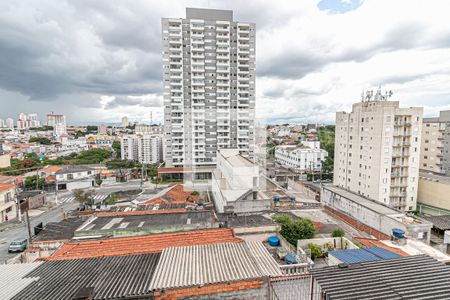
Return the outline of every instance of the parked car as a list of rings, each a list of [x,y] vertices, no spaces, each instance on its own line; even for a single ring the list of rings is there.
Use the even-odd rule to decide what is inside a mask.
[[[22,239],[20,240],[16,240],[10,243],[8,250],[9,253],[14,252],[22,252],[27,248],[28,242],[27,244],[27,239]]]

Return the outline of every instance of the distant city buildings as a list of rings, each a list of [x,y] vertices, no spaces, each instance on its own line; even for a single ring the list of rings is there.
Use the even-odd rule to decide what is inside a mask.
[[[322,163],[328,155],[327,151],[320,149],[320,141],[303,141],[298,145],[284,145],[276,146],[275,151],[275,161],[286,167],[294,170],[300,172],[317,172],[321,171],[322,167]]]
[[[186,8],[186,18],[162,18],[164,97],[165,157],[167,167],[193,167],[202,166],[213,167],[216,163],[217,150],[228,148],[237,148],[242,155],[253,158],[255,143],[254,133],[255,105],[255,23],[234,22],[232,10],[197,9]]]
[[[410,108],[399,108],[399,101],[392,101],[382,100],[380,91],[376,93],[375,100],[367,100],[354,104],[351,113],[341,112],[336,112],[336,121],[334,171],[334,184],[358,194],[402,210],[412,211],[416,209],[418,180],[419,174],[419,159],[423,108],[416,107]]]
[[[66,119],[65,115],[57,114],[48,114],[47,117],[47,123],[46,121],[47,126],[52,126],[53,128],[53,132],[54,136],[60,136],[67,133],[67,128]]]
[[[20,113],[17,120],[17,129],[21,130],[25,130],[26,129],[40,127],[40,122],[38,118],[38,115],[36,114],[35,113],[26,115],[25,113]]]
[[[123,116],[125,117],[122,117],[121,122],[122,127],[125,128],[129,126],[129,120],[127,116]]]
[[[14,120],[11,118],[7,118],[5,122],[6,129],[7,128],[11,130],[14,130]]]
[[[435,118],[424,118],[423,121],[420,158],[420,169],[442,175],[450,176],[450,111],[441,111],[439,117]]]
[[[98,134],[102,134],[104,135],[108,133],[108,129],[106,125],[102,124],[98,126]]]
[[[134,135],[126,135],[121,138],[121,159],[126,160],[131,160],[146,164],[152,164],[159,163],[163,158],[162,135],[156,134],[138,134]]]

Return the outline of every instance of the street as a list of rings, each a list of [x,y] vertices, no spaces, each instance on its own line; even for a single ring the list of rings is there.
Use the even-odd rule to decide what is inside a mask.
[[[19,253],[8,253],[8,248],[11,241],[19,239],[24,239],[28,238],[28,234],[26,224],[22,223],[16,227],[8,229],[0,233],[0,263],[4,263],[4,261],[14,257]],[[32,232],[34,226],[36,226],[42,221],[44,225],[47,223],[52,222],[56,222],[62,220],[65,212],[78,208],[78,203],[74,202],[70,203],[65,203],[54,208],[30,220],[31,224]]]
[[[7,229],[0,233],[0,264],[8,260],[19,254],[17,253],[8,253],[9,244],[14,240],[28,238],[28,234],[25,222],[15,227]],[[30,219],[32,231],[33,234],[33,227],[42,222],[44,225],[50,222],[57,222],[63,219],[64,213],[76,209],[79,204],[75,201],[68,202],[64,202],[50,210]],[[114,192],[140,189],[140,179],[122,183],[115,183],[107,186],[103,186],[95,189],[96,194],[109,194]],[[58,194],[58,199],[63,199],[68,197],[72,194],[69,192]],[[54,193],[48,193],[47,196],[48,200],[54,200]],[[147,188],[154,186],[148,182],[144,182],[143,188]],[[22,218],[26,218],[24,214]]]

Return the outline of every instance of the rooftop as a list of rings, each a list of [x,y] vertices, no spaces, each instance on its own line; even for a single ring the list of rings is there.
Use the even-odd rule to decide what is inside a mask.
[[[157,267],[155,274],[150,284],[150,289],[160,289],[196,286],[213,283],[237,281],[256,278],[261,278],[267,276],[280,276],[282,275],[278,265],[265,248],[261,242],[245,242],[243,243],[231,243],[167,248],[163,250],[160,262]]]
[[[78,166],[73,165],[69,166],[65,166],[60,170],[55,173],[59,175],[62,174],[66,174],[79,172],[92,171],[93,169],[89,167],[81,165],[76,165]]]
[[[443,215],[439,216],[423,216],[422,218],[428,221],[433,223],[433,227],[443,231],[448,230],[450,230],[450,215]]]
[[[276,225],[276,224],[270,217],[266,217],[260,214],[255,214],[251,215],[244,215],[240,216],[234,215],[224,215],[218,216],[220,221],[227,224],[227,227],[235,228],[238,227],[248,227],[267,226]]]
[[[213,229],[211,230],[202,230],[143,236],[118,238],[91,241],[75,242],[70,242],[66,243],[51,257],[46,258],[49,260],[58,260],[108,256],[129,255],[134,254],[155,253],[159,252],[168,247],[172,247],[196,245],[203,245],[219,243],[235,243],[242,242],[241,239],[234,237],[232,229]]]
[[[351,192],[339,187],[330,185],[327,185],[322,187],[343,196],[348,199],[361,204],[370,209],[384,215],[397,215],[402,214],[401,212],[377,202],[374,201],[360,195]]]
[[[177,184],[170,187],[166,190],[162,196],[158,194],[153,198],[144,202],[147,204],[164,204],[168,203],[177,204],[194,204],[199,197],[198,195],[192,195],[193,191],[186,188],[181,184]]]
[[[401,299],[443,299],[443,295],[450,295],[450,267],[430,257],[423,255],[418,256],[412,256],[386,260],[382,260],[344,266],[336,266],[310,270],[312,275],[327,297],[334,300],[345,299],[375,299],[379,300],[386,299],[392,300]]]
[[[0,192],[7,191],[11,189],[15,189],[15,185],[13,184],[4,184],[0,183]]]
[[[350,249],[330,251],[328,254],[336,258],[340,261],[344,263],[352,264],[386,259],[391,259],[400,257],[401,256],[383,248],[376,246],[371,247],[362,249]]]
[[[354,240],[366,247],[370,247],[375,246],[389,250],[389,251],[397,254],[400,256],[410,256],[409,254],[400,249],[396,247],[391,247],[387,245],[381,241],[376,239],[358,237],[354,237]]]
[[[92,299],[113,299],[129,297],[149,296],[148,287],[151,280],[160,257],[160,253],[153,253],[153,254],[107,257],[45,262],[26,275],[22,279],[32,279],[34,280],[11,299],[16,300],[35,300],[72,299],[81,292],[92,288]]]
[[[438,182],[446,184],[450,184],[450,177],[433,173],[427,171],[421,170],[420,169],[419,176],[420,178],[436,182]]]
[[[239,154],[239,150],[237,149],[221,149],[219,152],[230,164],[233,167],[252,167],[256,165],[251,161]]]
[[[83,218],[69,218],[58,222],[53,222],[45,224],[44,228],[34,239],[34,241],[40,241],[61,240],[69,240],[73,238],[75,230],[84,223]]]
[[[23,277],[33,270],[41,265],[43,263],[24,263],[22,264],[8,264],[0,265],[0,282],[2,283],[0,286],[0,294],[3,299],[10,299],[19,292],[27,286],[39,278],[27,277]]]
[[[162,232],[162,230],[177,231],[181,231],[185,229],[204,228],[212,227],[215,222],[214,214],[210,211],[180,212],[174,212],[173,210],[168,213],[161,213],[161,211],[138,211],[128,212],[95,214],[79,228],[75,232],[76,236],[113,234],[115,232],[120,232],[123,234],[128,231],[132,235],[138,235],[137,231],[146,232]],[[157,213],[150,213],[152,212],[159,212]]]

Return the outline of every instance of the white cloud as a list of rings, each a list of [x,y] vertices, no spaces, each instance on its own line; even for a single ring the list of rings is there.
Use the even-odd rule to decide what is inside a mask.
[[[447,16],[450,6],[449,1],[368,0],[356,9],[341,14],[331,14],[318,8],[318,1],[274,1],[269,0],[231,1],[160,1],[138,0],[129,2],[47,0],[42,2],[6,2],[0,6],[3,12],[0,16],[0,101],[4,109],[0,116],[14,115],[23,110],[40,111],[60,110],[70,115],[72,121],[119,121],[121,116],[127,115],[132,119],[149,119],[151,109],[155,120],[162,121],[162,75],[160,51],[160,17],[183,17],[185,6],[233,9],[236,20],[257,22],[257,115],[260,120],[279,121],[285,120],[333,122],[335,110],[350,109],[352,103],[358,100],[362,89],[372,88],[379,85],[394,90],[394,98],[409,106],[417,105],[424,106],[426,115],[437,114],[438,109],[448,109],[450,100],[450,29]]]

